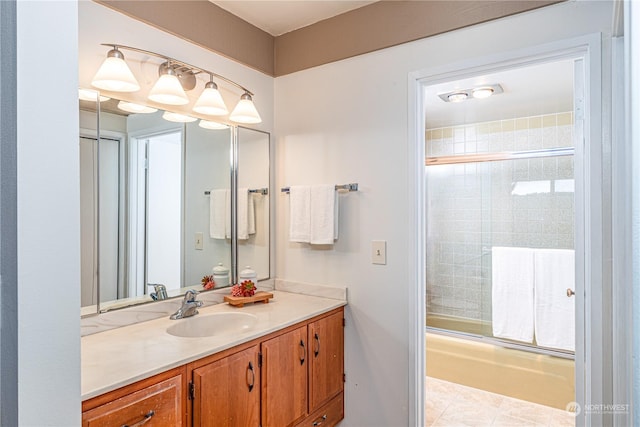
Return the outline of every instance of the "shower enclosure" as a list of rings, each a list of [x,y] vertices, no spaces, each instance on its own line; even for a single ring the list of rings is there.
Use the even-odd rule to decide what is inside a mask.
[[[574,204],[573,113],[569,111],[544,115],[431,129],[426,131],[427,223],[427,327],[437,332],[463,334],[470,338],[483,339],[504,345],[517,346],[570,358],[572,352],[565,349],[542,348],[534,341],[527,343],[493,336],[492,323],[496,309],[492,305],[493,278],[497,269],[491,253],[497,248],[563,249],[574,250]]]

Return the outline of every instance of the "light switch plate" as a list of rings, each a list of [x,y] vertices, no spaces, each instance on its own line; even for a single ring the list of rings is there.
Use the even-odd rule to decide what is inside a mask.
[[[379,240],[381,241],[372,241],[372,247],[371,258],[373,264],[377,264],[386,265],[386,241]]]
[[[198,250],[203,250],[203,233],[201,232],[196,232],[195,235],[195,249]]]

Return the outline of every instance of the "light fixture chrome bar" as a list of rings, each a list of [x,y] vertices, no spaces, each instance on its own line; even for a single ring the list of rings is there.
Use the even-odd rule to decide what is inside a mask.
[[[134,47],[124,45],[109,43],[103,43],[100,45],[112,47],[115,49],[123,49],[145,54],[160,58],[172,64],[176,64],[202,73],[206,73],[239,88],[243,91],[248,93],[249,95],[254,96],[254,93],[249,90],[245,87],[223,76],[213,72],[193,65],[176,59],[171,57],[146,50]]]
[[[488,162],[506,160],[525,159],[574,155],[575,147],[563,147],[559,148],[508,152],[484,153],[473,154],[454,156],[448,156],[428,157],[424,160],[426,166],[466,163]]]
[[[346,190],[350,192],[353,192],[358,191],[358,183],[348,183],[350,184],[336,185],[335,186],[335,190]],[[283,187],[282,189],[281,187],[281,192],[288,193],[290,192],[290,187]]]

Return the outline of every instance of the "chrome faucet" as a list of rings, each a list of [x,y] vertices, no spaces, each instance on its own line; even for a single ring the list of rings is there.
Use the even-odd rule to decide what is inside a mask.
[[[203,305],[203,301],[196,301],[196,299],[198,292],[194,290],[186,290],[182,304],[182,305],[175,313],[170,316],[170,319],[175,320],[193,316],[199,313],[197,309]]]
[[[163,300],[167,299],[168,297],[165,285],[161,284],[147,284],[148,287],[154,287],[154,291],[149,294],[150,296],[154,301]]]

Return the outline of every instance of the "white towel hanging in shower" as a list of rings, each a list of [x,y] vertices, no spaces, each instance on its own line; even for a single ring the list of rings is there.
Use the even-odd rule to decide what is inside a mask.
[[[503,247],[492,247],[492,327],[494,336],[529,343],[533,342],[534,330],[534,250],[529,248]]]
[[[535,251],[535,303],[535,331],[536,341],[539,346],[574,351],[575,347],[575,296],[567,297],[567,289],[575,289],[575,257],[574,250],[552,249],[540,249]]]

